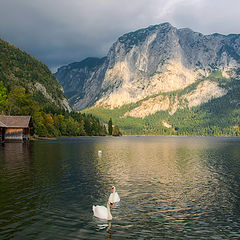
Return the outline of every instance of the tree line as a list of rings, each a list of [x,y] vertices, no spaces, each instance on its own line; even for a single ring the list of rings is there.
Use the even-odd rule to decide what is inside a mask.
[[[14,87],[8,91],[8,90],[4,85],[2,81],[0,81],[0,113],[6,115],[28,115],[32,116],[33,120],[34,128],[32,131],[32,135],[43,137],[66,136],[103,136],[107,135],[120,136],[122,135],[117,125],[113,125],[111,117],[107,126],[100,122],[99,119],[90,114],[81,113],[73,111],[69,112],[52,105],[53,104],[45,104],[41,106],[38,101],[35,100],[33,95],[24,88],[19,86]]]
[[[0,110],[1,114],[8,115],[29,115],[33,117],[34,128],[31,135],[34,135],[43,137],[64,136],[105,136],[107,133],[106,127],[95,117],[91,115],[82,114],[77,112],[72,111],[72,112],[65,111],[56,107],[51,104],[47,105],[42,105],[34,99],[34,96],[24,88],[19,86],[14,87],[9,90],[4,86],[2,81],[0,81]]]

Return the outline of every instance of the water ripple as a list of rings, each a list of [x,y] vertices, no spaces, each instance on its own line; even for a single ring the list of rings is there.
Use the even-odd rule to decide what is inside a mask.
[[[240,181],[240,140],[236,138],[193,138],[149,137],[93,138],[63,138],[56,141],[37,141],[27,145],[20,144],[2,145],[0,151],[0,239],[140,239],[240,239],[240,195],[239,191]],[[110,224],[92,216],[92,204],[106,205],[112,184],[116,186],[122,201],[112,211],[113,219]],[[97,155],[98,150],[102,150],[102,156]]]

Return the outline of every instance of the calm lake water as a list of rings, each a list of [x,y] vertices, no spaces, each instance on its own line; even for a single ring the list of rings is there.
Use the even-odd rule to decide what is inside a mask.
[[[35,141],[28,144],[15,143],[0,145],[0,239],[132,239],[240,239],[240,138],[192,137],[83,137],[81,138],[62,138],[55,140]],[[113,220],[109,222],[93,217],[92,204],[106,205],[112,185],[115,185],[121,199],[120,203],[112,210]],[[102,150],[102,155],[98,157],[98,150]],[[109,223],[109,230],[105,230]]]

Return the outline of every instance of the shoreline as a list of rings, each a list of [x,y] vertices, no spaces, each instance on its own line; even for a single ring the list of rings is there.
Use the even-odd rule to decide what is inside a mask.
[[[32,137],[31,136],[30,141],[43,140],[55,140],[63,138],[93,138],[91,137],[98,138],[107,137],[107,138],[111,137],[112,138],[129,137],[179,137],[183,138],[190,137],[197,137],[202,138],[206,137],[223,138],[239,138],[240,136],[228,136],[230,135],[222,136],[214,136],[208,135],[210,136],[204,135],[123,135],[121,136],[68,136],[50,137]]]

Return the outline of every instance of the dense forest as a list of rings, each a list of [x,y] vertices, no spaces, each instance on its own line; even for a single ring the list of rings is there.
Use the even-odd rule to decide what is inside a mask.
[[[73,112],[64,111],[64,110],[42,105],[34,99],[33,95],[26,90],[22,87],[16,87],[12,88],[8,93],[7,87],[4,87],[2,80],[0,83],[0,110],[2,114],[13,115],[30,115],[33,117],[34,127],[32,135],[52,137],[50,136],[84,136],[88,135],[91,136],[106,135],[106,129],[104,125],[99,122],[99,120],[91,115],[87,115],[79,113]]]
[[[61,86],[54,76],[50,71],[48,67],[28,54],[0,39],[0,114],[13,115],[30,115],[33,117],[34,127],[32,135],[49,137],[54,136],[79,136],[106,135],[107,132],[105,126],[95,117],[89,114],[89,115],[73,112],[74,111],[69,112],[62,103],[66,100]]]

